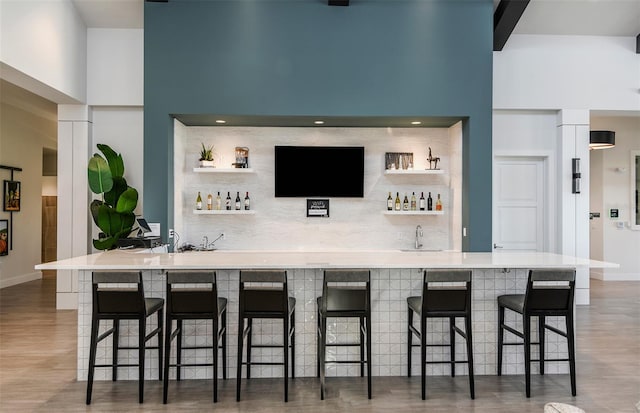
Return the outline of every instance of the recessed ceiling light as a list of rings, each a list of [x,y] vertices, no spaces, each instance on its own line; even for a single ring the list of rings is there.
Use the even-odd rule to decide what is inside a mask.
[[[315,123],[313,124],[320,125],[324,124],[324,121],[320,120],[317,120],[313,122]]]
[[[419,125],[423,122],[419,121],[412,121],[411,124],[414,125]]]
[[[217,119],[215,122],[219,124],[225,124],[226,122],[226,121],[221,119]]]

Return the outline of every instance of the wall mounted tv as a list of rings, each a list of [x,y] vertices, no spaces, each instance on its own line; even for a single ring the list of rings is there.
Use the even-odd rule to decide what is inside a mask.
[[[275,146],[275,197],[364,197],[364,147],[330,146]]]

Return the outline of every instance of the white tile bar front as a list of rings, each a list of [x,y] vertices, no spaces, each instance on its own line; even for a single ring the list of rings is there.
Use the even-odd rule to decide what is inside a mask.
[[[423,268],[468,268],[473,270],[473,312],[474,370],[476,374],[496,374],[497,309],[496,298],[499,294],[524,293],[528,268],[549,268],[610,267],[614,264],[546,253],[477,253],[410,251],[217,251],[211,252],[192,252],[177,254],[158,254],[129,251],[111,251],[37,265],[37,269],[79,269],[78,344],[78,380],[86,380],[91,316],[91,270],[142,270],[146,296],[165,297],[165,271],[185,269],[213,269],[217,271],[220,296],[228,297],[228,377],[235,377],[239,269],[264,268],[283,268],[288,270],[290,293],[296,297],[296,376],[314,377],[316,373],[316,298],[321,292],[322,270],[326,268],[368,268],[372,270],[372,373],[377,376],[392,376],[407,375],[407,296],[420,294]],[[254,322],[254,344],[281,342],[281,324],[274,321]],[[330,322],[328,338],[335,342],[353,341],[357,333],[357,321]],[[504,353],[504,374],[522,374],[525,369],[521,346],[507,346]],[[185,338],[189,344],[211,340],[211,326],[204,321],[185,323]],[[444,320],[430,321],[428,327],[430,342],[447,342],[448,334]],[[566,345],[556,335],[549,335],[546,351],[549,358],[566,358]],[[137,323],[123,321],[121,325],[121,344],[135,345],[137,341]],[[328,376],[359,375],[358,365],[328,365]],[[252,377],[282,377],[282,368],[278,366],[259,366],[252,369]],[[183,369],[183,378],[212,378],[211,367]],[[211,362],[211,351],[198,350],[190,354],[186,351],[184,362]],[[254,349],[254,359],[274,360],[282,358],[282,350]],[[146,378],[157,379],[156,350],[150,350],[147,357]],[[336,348],[329,353],[329,357],[354,359],[359,349]],[[110,358],[110,341],[105,339],[98,351],[98,363],[107,363]],[[428,365],[428,375],[450,374],[448,365]],[[119,376],[123,379],[137,379],[137,368],[119,368]],[[447,347],[428,351],[431,360],[445,359],[448,355]],[[548,373],[567,373],[566,363],[548,363]],[[124,351],[120,356],[125,363],[137,363],[137,353]],[[96,380],[107,380],[110,376],[110,369],[96,369]],[[457,359],[465,359],[464,346],[462,340],[457,345]],[[413,371],[419,371],[419,354],[416,348],[413,359]],[[467,365],[457,365],[457,374],[467,374]],[[518,325],[517,317],[510,315],[508,322]]]

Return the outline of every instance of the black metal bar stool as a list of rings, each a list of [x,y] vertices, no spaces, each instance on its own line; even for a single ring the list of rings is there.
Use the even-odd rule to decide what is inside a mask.
[[[526,293],[515,295],[502,295],[497,298],[498,306],[498,375],[502,375],[502,363],[503,345],[524,345],[525,367],[526,397],[530,397],[530,362],[540,362],[540,374],[544,375],[544,361],[569,361],[571,388],[572,395],[576,396],[575,355],[574,324],[573,311],[575,284],[575,269],[541,269],[529,271]],[[545,330],[549,330],[567,339],[568,351],[568,359],[545,359]],[[523,316],[523,331],[521,332],[505,324],[505,309],[511,310]],[[560,316],[565,317],[566,331],[562,331],[555,327],[546,324],[545,320],[546,316]],[[538,342],[532,342],[531,337],[531,317],[538,317]],[[521,342],[504,342],[504,329],[524,340]],[[539,345],[539,359],[531,359],[531,345]]]
[[[364,366],[367,365],[367,380],[368,398],[371,399],[372,390],[371,375],[371,310],[370,287],[370,270],[324,270],[322,297],[317,297],[318,315],[318,345],[317,349],[318,359],[318,375],[321,380],[321,400],[324,400],[325,390],[325,365],[329,363],[360,364],[360,376],[364,377]],[[360,339],[358,343],[326,343],[328,317],[347,318],[359,318]],[[360,347],[360,360],[326,360],[326,349],[328,347]]]
[[[139,366],[139,402],[143,404],[144,392],[145,350],[150,349],[158,349],[158,358],[159,380],[162,380],[162,354],[163,318],[164,298],[145,298],[141,272],[92,272],[92,321],[86,401],[87,406],[91,401],[94,373],[95,367],[112,367],[112,381],[117,381],[117,368]],[[137,347],[119,346],[119,320],[139,320],[139,335]],[[96,355],[98,342],[113,334],[112,349],[112,364],[96,364]],[[139,350],[139,359],[138,364],[118,364],[118,350]],[[157,312],[157,328],[146,335],[146,318]],[[99,335],[100,320],[113,320],[113,327]],[[146,346],[147,342],[157,334],[158,340],[158,346]],[[113,286],[113,284],[128,284],[136,286]]]
[[[413,347],[420,347],[421,353],[421,377],[422,399],[426,399],[426,364],[451,364],[451,376],[455,378],[455,364],[460,363],[468,363],[469,385],[471,399],[475,399],[472,339],[471,298],[471,270],[444,269],[446,270],[425,270],[423,276],[422,297],[407,297],[408,309],[408,377],[411,377],[411,355]],[[449,344],[427,344],[427,318],[449,318]],[[426,361],[426,347],[450,347],[450,361]],[[455,338],[456,333],[465,339],[467,350],[467,360],[455,360]],[[463,332],[456,324],[456,318],[464,318],[465,329]],[[420,329],[417,329],[413,324],[415,312],[420,318]],[[419,344],[412,344],[413,334],[420,340]]]
[[[176,367],[176,379],[181,380],[181,367],[208,366],[213,367],[213,402],[217,402],[218,374],[218,348],[222,348],[222,363],[223,379],[227,379],[226,325],[227,311],[227,299],[218,297],[216,275],[215,271],[191,271],[187,272],[168,272],[166,279],[166,293],[167,301],[166,324],[165,359],[164,366],[163,403],[167,404],[169,377],[169,367]],[[183,346],[183,320],[211,320],[213,336],[211,345],[205,345]],[[182,350],[213,349],[212,363],[182,363]],[[170,364],[171,342],[177,337],[176,351],[176,364]],[[176,329],[172,330],[173,319],[176,320]]]
[[[246,378],[251,379],[251,365],[284,365],[284,401],[288,402],[288,388],[289,366],[291,366],[291,378],[295,378],[295,309],[296,299],[288,296],[287,277],[286,271],[280,270],[241,270],[240,274],[239,291],[239,314],[237,366],[237,401],[240,401],[242,366],[246,365]],[[252,344],[253,319],[283,319],[283,345],[258,345]],[[283,362],[252,362],[251,357],[251,348],[283,348],[284,358]],[[247,341],[246,362],[243,361],[243,345],[245,337]],[[289,363],[289,350],[291,359]]]

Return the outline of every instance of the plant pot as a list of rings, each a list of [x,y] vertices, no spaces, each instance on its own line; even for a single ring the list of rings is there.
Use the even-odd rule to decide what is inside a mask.
[[[200,167],[206,167],[213,168],[215,167],[214,162],[215,161],[200,160]]]

